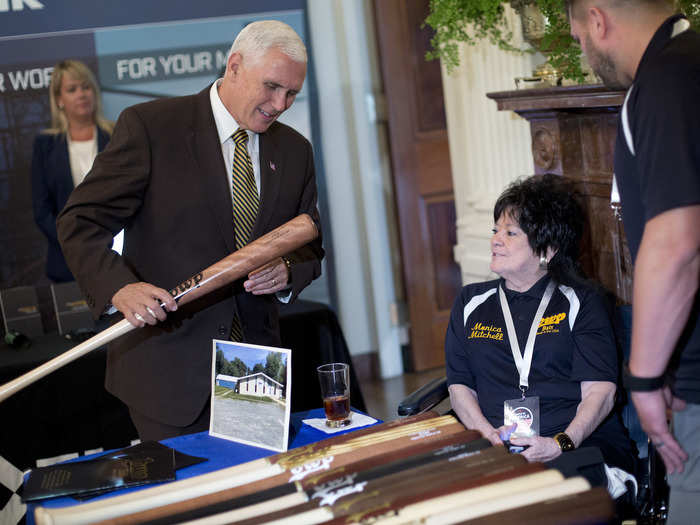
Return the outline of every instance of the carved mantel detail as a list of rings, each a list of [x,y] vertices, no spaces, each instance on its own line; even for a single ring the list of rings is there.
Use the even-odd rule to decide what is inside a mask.
[[[550,131],[544,127],[538,127],[537,129],[533,128],[532,133],[532,149],[534,164],[543,171],[549,171],[553,168],[558,153],[555,140]]]

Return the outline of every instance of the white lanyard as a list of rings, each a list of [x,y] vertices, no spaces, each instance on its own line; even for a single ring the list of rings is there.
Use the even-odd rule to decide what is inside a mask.
[[[534,347],[534,343],[538,328],[544,313],[552,296],[555,286],[554,282],[550,281],[541,300],[530,329],[525,348],[524,357],[521,353],[511,314],[502,285],[499,285],[499,294],[500,302],[506,324],[507,331],[512,353],[519,376],[519,386],[523,396],[529,385],[528,380],[532,359]]]

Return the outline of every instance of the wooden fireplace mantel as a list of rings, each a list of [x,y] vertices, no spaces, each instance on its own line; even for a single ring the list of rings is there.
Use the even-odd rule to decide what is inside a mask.
[[[611,90],[601,85],[589,85],[531,89],[488,93],[488,97],[497,103],[498,110],[513,111],[530,122],[533,158],[536,174],[553,173],[570,178],[581,197],[587,216],[587,227],[582,248],[581,263],[588,276],[596,278],[607,289],[616,295],[618,302],[628,304],[631,300],[631,288],[632,268],[621,222],[616,218],[610,206],[610,195],[613,170],[613,158],[617,129],[617,117],[625,95],[624,91]]]
[[[624,101],[625,91],[612,91],[602,85],[586,85],[584,86],[575,86],[528,89],[488,93],[487,97],[496,101],[498,110],[509,110],[514,111],[524,116],[528,112],[534,112],[542,110],[581,111],[579,110],[608,111],[617,112]]]

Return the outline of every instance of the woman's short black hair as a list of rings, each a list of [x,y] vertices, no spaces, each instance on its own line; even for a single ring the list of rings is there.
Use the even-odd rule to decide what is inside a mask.
[[[557,252],[549,262],[548,269],[552,276],[560,282],[569,281],[578,274],[578,262],[579,244],[583,233],[584,223],[584,216],[582,208],[575,196],[572,186],[563,177],[551,174],[529,176],[528,178],[518,180],[508,186],[498,199],[494,208],[494,219],[495,223],[505,213],[518,223],[520,227],[527,236],[530,246],[535,254],[544,256],[550,247]]]

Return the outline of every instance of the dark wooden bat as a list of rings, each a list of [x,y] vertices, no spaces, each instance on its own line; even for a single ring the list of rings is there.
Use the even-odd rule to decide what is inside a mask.
[[[552,486],[564,480],[562,474],[554,469],[546,470],[542,464],[528,464],[520,455],[512,455],[498,463],[495,462],[491,465],[460,472],[450,480],[428,483],[426,478],[420,478],[418,485],[393,486],[394,495],[383,493],[373,501],[370,500],[359,505],[355,502],[346,502],[346,507],[351,503],[348,509],[332,509],[335,517],[331,523],[383,523],[394,525],[432,521],[443,514],[451,513],[458,515],[464,509],[494,499],[508,498],[532,487]],[[319,523],[321,516],[309,512],[304,520],[295,518],[288,521],[296,523]],[[439,523],[450,523],[444,519]]]
[[[472,520],[462,521],[459,525],[499,525],[511,521],[516,514],[518,525],[591,525],[611,522],[614,516],[615,510],[614,502],[605,488],[601,487],[596,487],[587,491],[520,507],[516,511],[510,510],[496,513]]]
[[[469,471],[464,475],[457,476],[442,484],[435,486],[429,486],[420,491],[409,491],[405,493],[399,493],[395,498],[377,498],[373,501],[359,502],[348,509],[346,513],[327,522],[328,525],[343,525],[353,523],[372,523],[383,518],[395,517],[404,507],[424,501],[449,495],[458,492],[542,471],[546,468],[541,463],[528,463],[524,461],[510,461],[481,471],[476,469]]]
[[[318,229],[308,214],[302,214],[278,227],[176,286],[170,292],[180,304],[186,304],[242,277],[276,258],[291,252],[313,241],[318,235]],[[68,351],[0,387],[0,402],[41,378],[86,354],[137,328],[125,319],[99,333]]]
[[[453,494],[451,503],[446,503],[440,498],[423,502],[421,509],[404,509],[400,516],[409,522],[430,516],[429,520],[432,525],[444,525],[457,523],[501,512],[509,511],[514,512],[521,507],[538,504],[548,500],[585,492],[590,489],[590,484],[580,476],[564,479],[560,472],[553,468],[539,473],[493,484],[483,487]],[[539,476],[539,482],[533,484],[533,479]],[[550,481],[545,478],[552,475]]]
[[[358,504],[354,502],[346,512],[333,509],[335,517],[331,520],[327,509],[318,509],[315,515],[309,512],[304,520],[293,519],[295,523],[318,523],[323,516],[323,522],[329,521],[333,523],[383,523],[394,525],[409,523],[423,523],[428,517],[432,520],[435,515],[461,507],[469,507],[494,498],[506,498],[533,487],[550,486],[563,481],[562,473],[552,469],[546,470],[542,464],[528,464],[521,455],[510,455],[508,459],[499,464],[495,463],[481,470],[471,470],[467,472],[461,472],[456,476],[443,482],[427,483],[425,478],[419,479],[416,489],[396,487],[397,491],[393,497],[383,493],[373,501]],[[319,515],[325,511],[325,516]]]

